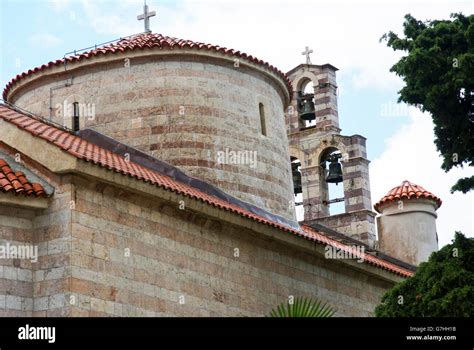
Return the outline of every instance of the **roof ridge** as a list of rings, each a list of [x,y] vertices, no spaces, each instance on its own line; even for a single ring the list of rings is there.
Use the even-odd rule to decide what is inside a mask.
[[[229,49],[218,45],[208,44],[180,38],[166,36],[162,34],[145,32],[114,40],[88,51],[78,53],[72,56],[65,56],[61,59],[57,59],[46,64],[41,65],[18,74],[8,82],[3,91],[3,98],[6,102],[10,89],[19,81],[30,75],[52,67],[57,66],[71,62],[78,61],[100,55],[113,54],[118,51],[123,52],[127,50],[143,49],[146,48],[151,49],[155,48],[164,49],[172,49],[195,48],[198,50],[207,50],[221,53],[224,55],[231,55],[248,60],[252,62],[263,66],[282,78],[285,83],[288,90],[290,102],[293,96],[293,88],[291,82],[286,74],[271,64],[239,50]],[[69,53],[76,53],[75,50]]]

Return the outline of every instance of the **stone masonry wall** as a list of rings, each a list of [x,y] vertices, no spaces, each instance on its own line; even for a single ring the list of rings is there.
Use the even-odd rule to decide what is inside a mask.
[[[0,261],[0,316],[28,317],[32,315],[33,297],[33,274],[32,265],[29,260],[13,259],[2,259]],[[33,210],[11,207],[0,204],[0,245],[5,246],[8,244],[13,245],[31,245],[33,233],[33,225],[32,221],[35,214]]]
[[[21,245],[32,245],[38,249],[38,262],[33,262],[29,259],[0,259],[0,276],[4,277],[5,287],[0,290],[0,316],[68,316],[70,311],[66,296],[69,289],[70,279],[71,221],[71,210],[73,206],[75,193],[74,188],[70,181],[72,177],[65,175],[56,175],[27,156],[5,145],[0,143],[0,150],[14,158],[19,159],[20,163],[54,188],[54,195],[48,199],[49,204],[46,209],[28,209],[0,203],[0,244]],[[7,193],[2,195],[6,197],[13,194]]]
[[[178,204],[172,205],[142,197],[102,184],[77,180],[77,204],[72,216],[71,293],[77,297],[77,304],[71,307],[71,314],[77,316],[97,315],[138,316],[258,316],[265,315],[276,305],[287,300],[289,295],[301,295],[317,297],[335,306],[339,315],[352,316],[366,316],[371,315],[382,294],[391,284],[343,266],[332,260],[327,260],[261,237],[258,233],[205,218],[201,215],[178,209]],[[234,256],[237,248],[240,256]]]
[[[0,219],[0,231],[5,239],[38,243],[40,257],[37,264],[20,261],[20,267],[14,267],[17,263],[6,260],[2,261],[2,288],[0,294],[0,316],[261,316],[266,314],[276,305],[287,300],[290,295],[316,297],[333,305],[340,316],[370,316],[385,290],[392,284],[339,263],[264,237],[260,233],[207,218],[203,215],[179,209],[178,205],[145,197],[114,187],[85,179],[64,177],[56,186],[56,191],[49,208],[36,213],[1,207],[2,213],[8,212],[10,220]]]
[[[4,204],[0,205],[0,244],[37,246],[38,251],[38,262],[33,262],[29,259],[0,259],[0,316],[68,316],[70,312],[67,295],[70,283],[71,216],[71,185],[66,183],[56,187],[56,192],[47,209],[41,210],[32,210],[8,206]]]
[[[71,256],[71,210],[74,206],[75,189],[69,181],[69,177],[63,177],[63,183],[55,185],[55,193],[48,208],[38,213],[34,220],[34,243],[38,245],[39,255],[39,262],[33,265],[34,269],[34,287],[33,316],[70,316],[68,293],[70,286],[70,280],[71,270],[70,266]]]

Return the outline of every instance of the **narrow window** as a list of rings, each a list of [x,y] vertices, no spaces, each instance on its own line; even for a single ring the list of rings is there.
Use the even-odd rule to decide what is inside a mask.
[[[265,114],[264,107],[263,103],[259,103],[259,109],[261,128],[261,132],[265,137],[267,134],[266,127]]]
[[[73,131],[75,132],[79,131],[80,127],[79,122],[79,104],[78,102],[74,102],[73,105],[73,119],[72,123]]]

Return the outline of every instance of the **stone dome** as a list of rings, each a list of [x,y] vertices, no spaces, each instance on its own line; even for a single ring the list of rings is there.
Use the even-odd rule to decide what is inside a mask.
[[[190,175],[209,181],[234,196],[288,219],[294,219],[292,179],[284,114],[292,95],[291,84],[285,74],[269,64],[247,54],[223,47],[163,36],[159,34],[145,33],[121,39],[116,42],[57,60],[28,71],[15,77],[6,87],[3,94],[4,99],[17,106],[58,123],[72,128],[72,106],[79,105],[79,124],[81,129],[90,128],[154,156],[180,168]]]

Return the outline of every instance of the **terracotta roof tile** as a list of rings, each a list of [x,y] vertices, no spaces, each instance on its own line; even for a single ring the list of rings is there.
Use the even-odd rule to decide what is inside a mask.
[[[82,53],[53,61],[22,73],[13,78],[6,86],[3,92],[3,99],[7,100],[8,93],[12,86],[19,81],[27,76],[44,70],[54,66],[63,65],[68,62],[73,62],[91,58],[97,56],[116,53],[118,51],[122,52],[147,49],[165,49],[169,50],[180,49],[191,49],[212,51],[235,57],[246,59],[254,63],[261,65],[280,76],[285,82],[289,92],[290,100],[291,100],[293,93],[292,85],[287,75],[268,63],[244,52],[234,50],[219,46],[170,37],[159,34],[151,33],[144,33],[120,39],[113,43]]]
[[[4,192],[8,192],[20,195],[40,197],[45,197],[46,193],[42,185],[38,183],[30,183],[23,172],[14,172],[9,165],[6,160],[0,158],[0,191]]]
[[[439,208],[442,203],[441,199],[430,192],[426,190],[422,187],[418,185],[412,183],[407,180],[404,180],[401,185],[395,187],[391,190],[374,205],[376,211],[380,212],[380,208],[382,204],[389,202],[396,201],[404,199],[423,198],[432,200],[436,203],[436,207]]]
[[[80,138],[65,131],[38,121],[43,131],[39,136],[30,129],[24,127],[26,119],[33,119],[33,117],[25,116],[19,112],[11,113],[11,109],[5,105],[0,105],[0,119],[4,119],[36,136],[44,139],[62,149],[66,152],[80,159],[135,178],[188,197],[196,199],[221,209],[232,212],[243,217],[274,227],[283,231],[320,243],[350,249],[350,247],[324,235],[307,226],[303,226],[299,230],[267,219],[253,213],[237,205],[203,192],[189,185],[177,181],[165,175],[130,161],[126,161],[123,157]],[[365,262],[405,277],[411,276],[413,272],[377,257],[366,255]],[[3,181],[0,177],[0,185]],[[66,147],[66,143],[71,146]]]

